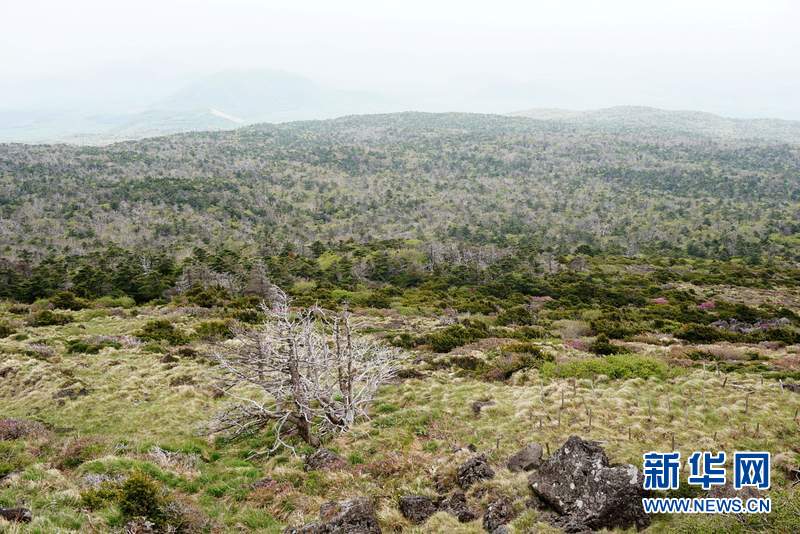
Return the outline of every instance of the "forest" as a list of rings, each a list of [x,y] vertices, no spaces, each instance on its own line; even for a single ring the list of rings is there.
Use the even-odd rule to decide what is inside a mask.
[[[782,129],[716,130],[717,122],[687,132],[684,123],[660,125],[454,113],[398,113],[245,127],[234,131],[189,133],[99,146],[0,144],[0,511],[0,529],[24,532],[545,532],[644,529],[654,532],[797,531],[800,510],[800,144]],[[623,491],[616,506],[587,512],[565,505],[542,487],[577,440],[611,475],[618,463],[642,467],[642,453],[654,450],[766,450],[774,458],[771,515],[642,515]],[[698,496],[686,484],[669,496]],[[308,359],[299,359],[289,346],[308,348]]]

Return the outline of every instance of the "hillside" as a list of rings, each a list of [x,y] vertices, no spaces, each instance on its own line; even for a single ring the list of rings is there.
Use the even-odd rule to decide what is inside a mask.
[[[0,145],[0,242],[7,258],[39,257],[58,250],[87,251],[113,243],[124,248],[188,250],[200,243],[250,250],[266,235],[276,242],[290,241],[299,248],[320,241],[405,238],[508,248],[523,241],[565,252],[582,245],[594,250],[628,254],[649,253],[714,257],[761,257],[768,248],[773,259],[797,260],[800,144],[712,137],[687,137],[669,130],[640,127],[628,132],[613,132],[579,124],[487,115],[402,113],[248,127],[229,132],[194,133],[98,147]]]
[[[642,130],[653,130],[667,135],[700,136],[733,139],[759,139],[791,143],[795,144],[800,143],[800,121],[772,119],[739,119],[723,117],[710,113],[694,111],[677,111],[638,106],[620,106],[596,110],[580,111],[557,109],[533,109],[516,112],[509,115],[544,120],[549,120],[590,127],[613,133],[632,133]]]
[[[579,121],[469,114],[402,113],[247,126],[229,131],[190,133],[98,146],[0,144],[0,531],[158,533],[432,532],[528,534],[534,532],[798,532],[800,500],[800,144],[686,131],[641,120],[620,129]],[[770,498],[770,514],[647,514],[642,506],[643,453],[679,450],[684,461],[695,451],[769,451],[772,459],[769,489],[693,486],[682,469],[679,488],[652,492],[653,496]]]

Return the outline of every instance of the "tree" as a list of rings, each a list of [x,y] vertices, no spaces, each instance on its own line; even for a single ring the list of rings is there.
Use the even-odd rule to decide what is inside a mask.
[[[338,314],[330,314],[317,307],[291,311],[289,297],[273,285],[271,298],[272,308],[262,303],[262,310],[268,318],[258,328],[235,328],[235,344],[231,349],[218,351],[215,356],[223,377],[223,391],[236,401],[218,415],[213,426],[215,431],[229,433],[235,436],[247,434],[273,425],[275,437],[273,451],[282,446],[292,448],[284,439],[295,434],[311,446],[318,447],[325,436],[348,430],[358,418],[366,416],[368,408],[378,388],[394,376],[400,354],[398,349],[388,347],[356,334],[348,310]]]

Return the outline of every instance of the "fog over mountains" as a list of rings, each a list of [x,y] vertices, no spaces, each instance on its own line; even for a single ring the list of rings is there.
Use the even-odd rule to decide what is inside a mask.
[[[709,135],[742,139],[755,138],[792,142],[800,141],[800,122],[774,119],[734,119],[696,111],[671,111],[639,106],[620,106],[596,110],[579,111],[553,108],[539,108],[513,112],[520,102],[548,102],[553,96],[541,88],[508,87],[504,98],[496,97],[500,92],[475,84],[464,84],[457,94],[418,93],[388,94],[332,88],[296,74],[273,70],[232,70],[194,78],[166,72],[145,77],[138,70],[122,67],[97,74],[94,78],[41,80],[29,87],[20,87],[0,104],[0,142],[100,144],[194,131],[229,130],[252,124],[327,119],[343,116],[415,110],[493,112],[620,133],[643,128],[690,135]]]

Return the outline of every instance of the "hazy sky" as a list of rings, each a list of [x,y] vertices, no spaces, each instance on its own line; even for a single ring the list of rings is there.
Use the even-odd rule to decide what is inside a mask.
[[[153,0],[0,0],[0,107],[33,106],[86,94],[88,86],[104,88],[91,97],[132,104],[159,97],[197,76],[229,69],[283,69],[333,87],[408,95],[411,105],[472,111],[509,111],[530,107],[592,108],[628,104],[711,111],[732,116],[772,116],[800,120],[800,2],[788,0],[726,1],[578,1],[382,1]]]

